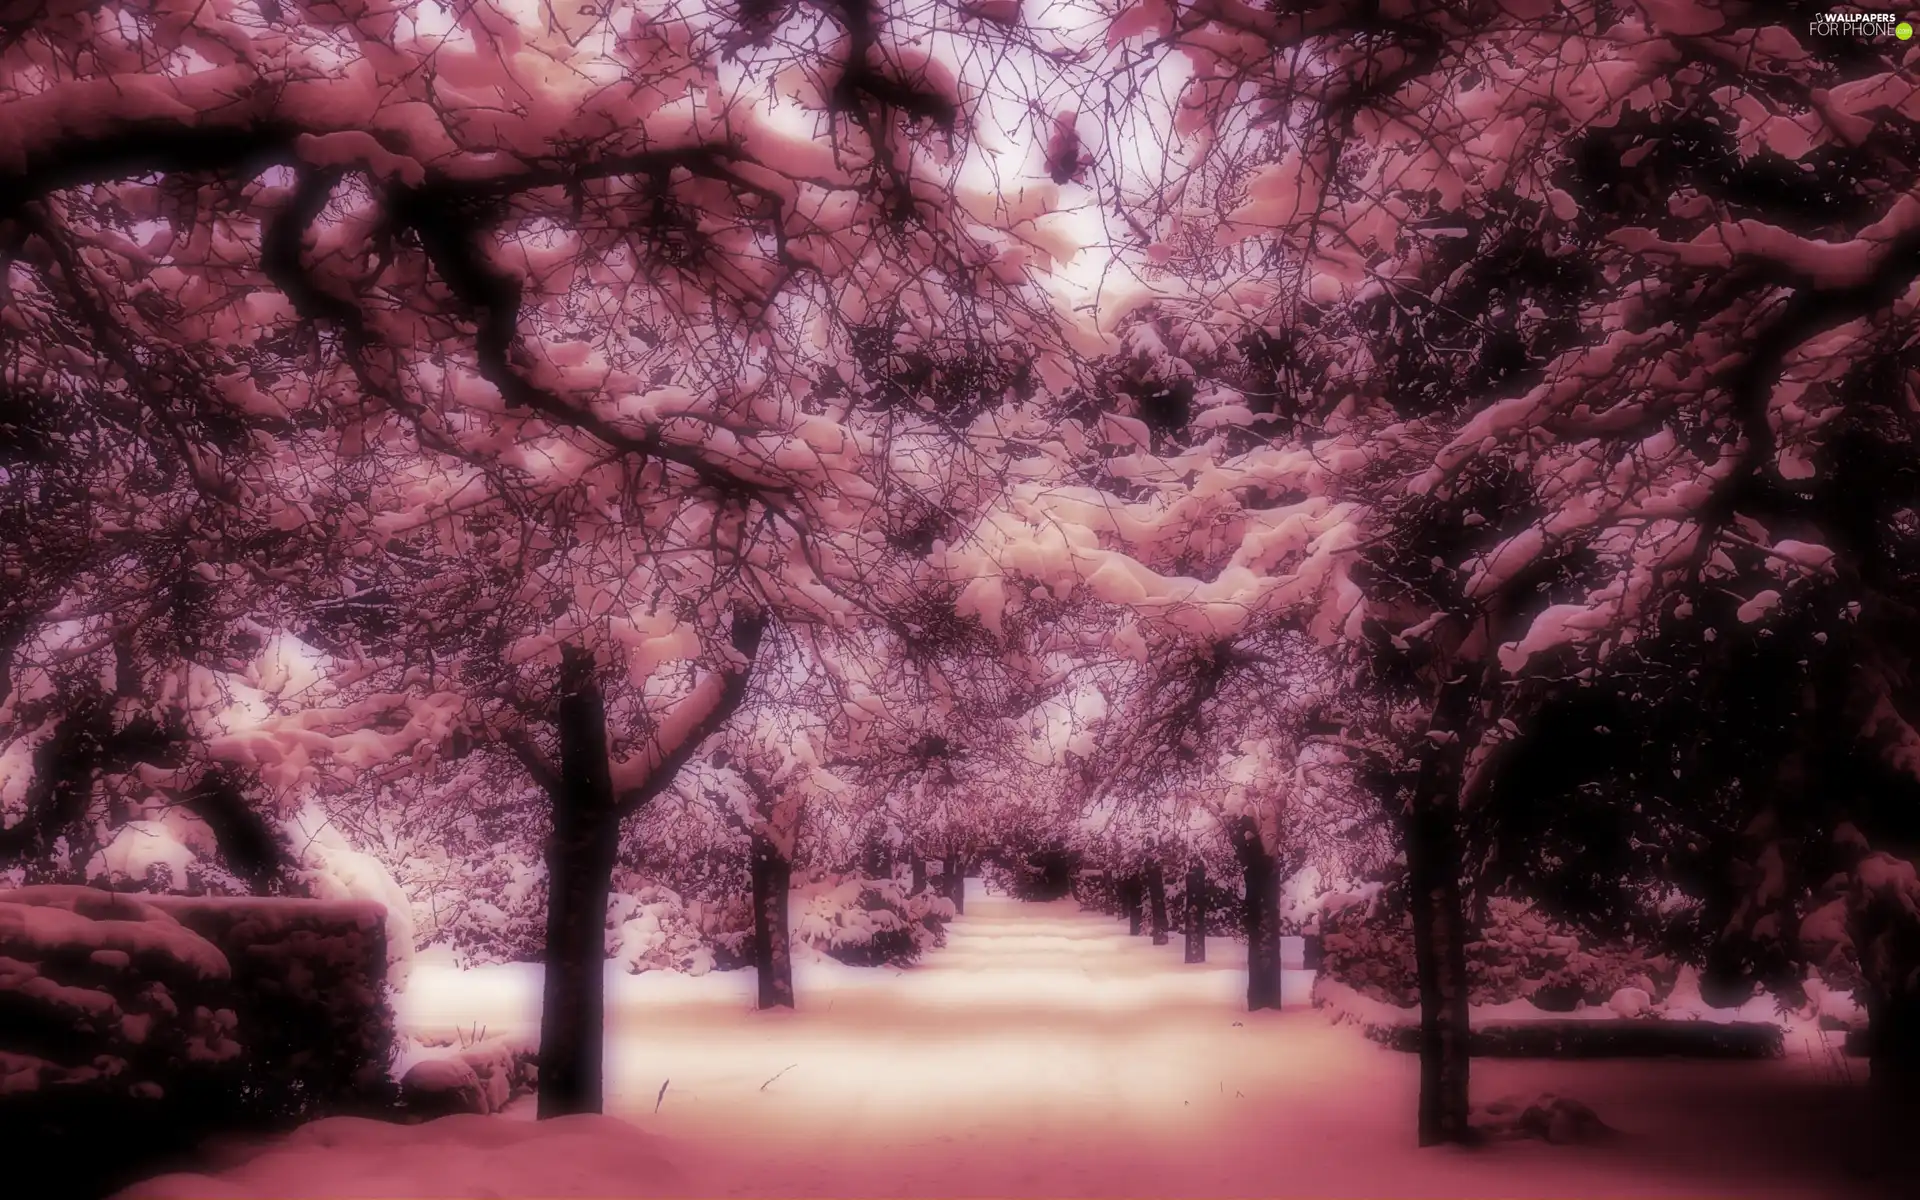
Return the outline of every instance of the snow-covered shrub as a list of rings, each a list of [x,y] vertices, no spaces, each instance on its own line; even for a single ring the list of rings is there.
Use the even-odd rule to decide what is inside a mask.
[[[369,901],[381,906],[384,925],[385,980],[396,988],[404,988],[415,945],[411,898],[380,858],[353,845],[345,831],[316,806],[309,805],[287,823],[287,831],[299,861],[298,879],[307,895],[321,901]]]
[[[672,890],[661,886],[642,886],[637,891],[616,893],[611,899],[608,915],[608,956],[625,970],[637,974],[652,970],[666,970],[702,976],[719,964],[702,920],[704,907],[697,901],[689,903]]]
[[[1370,1000],[1398,1006],[1413,1004],[1419,995],[1414,961],[1411,920],[1405,905],[1404,890],[1373,883],[1354,891],[1330,893],[1322,900],[1321,919],[1323,963],[1321,975],[1329,981],[1342,983]]]
[[[1108,872],[1097,869],[1086,869],[1074,873],[1071,896],[1084,911],[1109,915],[1117,915],[1123,910],[1115,881]]]
[[[1571,1011],[1581,1004],[1606,1005],[1621,988],[1638,987],[1656,999],[1671,989],[1679,966],[1670,958],[1625,941],[1604,941],[1583,936],[1575,927],[1555,921],[1523,898],[1491,897],[1487,904],[1487,917],[1466,949],[1470,997],[1475,1004],[1495,1004],[1525,998],[1550,1011]],[[1398,1006],[1415,1004],[1419,995],[1411,923],[1403,882],[1371,883],[1355,891],[1329,893],[1321,902],[1323,969],[1328,976],[1370,998]]]
[[[1026,902],[1046,902],[1070,896],[1080,856],[1061,846],[1043,846],[988,859],[980,865],[980,874],[988,891]]]
[[[1209,871],[1206,877],[1205,904],[1205,933],[1209,939],[1233,939],[1244,937],[1243,893],[1238,874]],[[1119,878],[1111,871],[1079,871],[1074,875],[1072,896],[1085,910],[1118,917],[1125,911],[1119,892]],[[1171,930],[1184,930],[1186,920],[1186,871],[1168,868],[1165,877],[1168,922]],[[1290,934],[1296,931],[1283,925],[1283,932]]]
[[[792,938],[846,964],[858,966],[899,965],[915,962],[926,948],[942,944],[944,924],[956,915],[951,901],[925,893],[908,898],[898,881],[828,874],[815,881],[797,886],[792,900]]]
[[[692,910],[707,945],[715,956],[714,970],[737,970],[751,965],[752,912],[750,899],[744,895],[733,895],[714,900],[696,902],[699,908]]]
[[[927,889],[917,894],[905,896],[906,916],[909,921],[925,928],[933,934],[932,946],[945,946],[945,926],[957,917],[958,911],[951,899]],[[895,884],[904,893],[905,885]]]
[[[1553,920],[1523,899],[1495,896],[1488,901],[1488,917],[1477,941],[1468,943],[1469,980],[1475,997],[1489,1003],[1525,997],[1549,1011],[1570,1011],[1580,1004],[1605,1004],[1624,988],[1635,987],[1656,998],[1671,989],[1678,965],[1665,955],[1649,955],[1644,948],[1624,941],[1583,938],[1576,929]]]
[[[470,1040],[464,1036],[417,1039],[408,1046],[393,1071],[401,1080],[401,1101],[412,1116],[436,1116],[436,1110],[499,1112],[515,1099],[534,1092],[537,1074],[537,1039],[481,1036]],[[447,1092],[464,1093],[471,1103],[452,1102],[440,1094]]]

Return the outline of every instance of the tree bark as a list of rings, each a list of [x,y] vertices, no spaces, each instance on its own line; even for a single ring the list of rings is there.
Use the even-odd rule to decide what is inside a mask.
[[[1421,1005],[1421,1078],[1418,1115],[1419,1143],[1423,1146],[1471,1140],[1469,1100],[1469,1001],[1465,946],[1469,936],[1460,884],[1461,866],[1457,820],[1462,771],[1469,741],[1467,726],[1478,675],[1471,668],[1440,685],[1419,772],[1407,814],[1406,843],[1409,895]]]
[[[1277,864],[1262,843],[1257,826],[1251,818],[1243,818],[1236,837],[1236,853],[1242,867],[1245,894],[1243,904],[1243,926],[1248,946],[1248,1010],[1280,1009],[1282,1005],[1279,927],[1279,882]]]
[[[1169,944],[1165,882],[1162,864],[1156,859],[1148,864],[1146,875],[1146,885],[1149,908],[1151,943],[1156,946]]]
[[[926,858],[917,852],[912,852],[909,857],[910,861],[912,878],[910,895],[917,895],[925,891],[927,884]]]
[[[1138,936],[1143,932],[1144,924],[1143,904],[1144,894],[1142,882],[1139,876],[1128,875],[1123,882],[1123,901],[1126,911],[1130,936]]]
[[[758,981],[758,1008],[795,1008],[789,929],[791,863],[768,837],[757,834],[752,837],[751,863],[754,921],[753,949]]]
[[[1190,964],[1206,962],[1206,875],[1204,865],[1195,860],[1190,866],[1187,874],[1185,896],[1185,962]]]
[[[563,660],[558,722],[560,749],[559,777],[553,793],[553,826],[548,850],[549,894],[538,1070],[538,1118],[603,1111],[604,971],[607,910],[618,840],[618,816],[612,793],[603,701],[588,653],[568,646]]]
[[[965,901],[965,884],[960,856],[950,852],[945,858],[943,864],[943,884],[947,897],[953,904],[957,914],[963,914]]]

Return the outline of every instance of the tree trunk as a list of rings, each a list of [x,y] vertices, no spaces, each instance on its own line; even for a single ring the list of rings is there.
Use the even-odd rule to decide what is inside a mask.
[[[1143,902],[1144,898],[1144,889],[1140,877],[1130,875],[1124,880],[1123,902],[1125,906],[1130,936],[1138,936],[1143,932],[1144,924]]]
[[[758,977],[758,1008],[764,1010],[778,1007],[795,1008],[789,929],[791,863],[771,840],[756,833],[751,843],[751,868],[754,920],[753,946],[755,966]]]
[[[603,702],[588,654],[571,646],[564,653],[558,720],[560,756],[558,785],[552,789],[553,821],[548,851],[549,893],[538,1069],[537,1115],[540,1119],[603,1111],[604,967],[608,902],[617,849],[619,821],[612,794]]]
[[[622,815],[640,809],[667,787],[706,738],[723,725],[743,700],[766,623],[763,613],[737,608],[732,619],[731,640],[745,665],[725,670],[721,694],[665,753],[643,784],[616,798],[611,778],[603,698],[595,678],[593,655],[578,647],[563,647],[556,721],[561,762],[550,764],[530,742],[514,746],[550,799],[554,819],[548,848],[549,892],[539,1048],[537,1115],[540,1119],[603,1110],[604,1002],[607,910]]]
[[[882,839],[874,838],[867,843],[863,867],[867,877],[877,879],[887,879],[891,877],[893,866],[893,858],[891,849]]]
[[[965,882],[960,858],[957,854],[949,853],[945,858],[943,864],[943,884],[948,898],[953,904],[957,914],[963,914],[965,901]]]
[[[1149,863],[1146,875],[1147,895],[1150,907],[1149,915],[1152,944],[1157,946],[1169,944],[1166,894],[1163,867],[1157,859]]]
[[[917,895],[926,890],[927,882],[926,859],[920,854],[916,852],[909,854],[912,878],[910,895]]]
[[[1185,962],[1190,964],[1206,962],[1206,875],[1204,865],[1196,861],[1190,865],[1187,875],[1185,895]]]
[[[1873,1112],[1875,1169],[1881,1174],[1906,1170],[1913,1159],[1909,1148],[1915,1120],[1920,1117],[1920,921],[1909,907],[1910,899],[1899,882],[1904,874],[1901,858],[1882,851],[1873,855],[1878,871],[1863,872],[1864,860],[1853,863],[1853,891],[1849,899],[1849,930],[1866,985],[1859,990],[1868,1018],[1869,1086]]]
[[[1262,844],[1257,826],[1251,818],[1243,818],[1236,840],[1236,852],[1242,866],[1245,895],[1243,903],[1243,926],[1248,946],[1248,1010],[1280,1009],[1282,1005],[1279,927],[1279,882],[1277,865],[1273,857]]]
[[[1469,936],[1460,884],[1461,867],[1457,820],[1462,770],[1469,740],[1467,726],[1477,675],[1470,667],[1461,675],[1440,685],[1418,778],[1407,815],[1406,842],[1409,895],[1421,1005],[1421,1078],[1418,1121],[1420,1146],[1472,1140],[1469,1122],[1469,1002],[1465,946]]]
[[[1908,1109],[1920,1103],[1920,996],[1909,990],[1906,994],[1870,999],[1867,1006],[1869,1022],[1869,1064],[1871,1085],[1876,1097],[1892,1110]]]

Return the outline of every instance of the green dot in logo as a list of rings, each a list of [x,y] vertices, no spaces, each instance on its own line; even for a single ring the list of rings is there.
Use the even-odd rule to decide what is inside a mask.
[[[1907,41],[1911,39],[1913,35],[1913,26],[1908,22],[1902,21],[1897,24],[1894,31],[1896,38],[1901,41]]]

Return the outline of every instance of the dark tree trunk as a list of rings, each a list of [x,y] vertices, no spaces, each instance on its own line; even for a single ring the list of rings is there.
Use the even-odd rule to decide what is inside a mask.
[[[557,722],[560,763],[548,763],[537,747],[522,739],[509,742],[549,797],[554,820],[547,850],[549,893],[539,1049],[537,1115],[540,1119],[603,1110],[604,1012],[604,965],[608,903],[622,817],[643,807],[669,786],[707,737],[723,726],[744,699],[766,622],[758,611],[737,609],[732,618],[731,641],[744,663],[726,670],[720,697],[664,755],[644,782],[615,797],[611,778],[603,698],[595,678],[592,654],[577,647],[563,647]]]
[[[754,919],[753,950],[758,982],[758,1007],[762,1010],[779,1007],[795,1008],[789,933],[789,912],[792,865],[769,838],[755,834],[751,847],[751,867]]]
[[[1469,1122],[1469,1001],[1465,946],[1469,936],[1460,884],[1461,866],[1457,821],[1462,769],[1469,739],[1467,726],[1478,675],[1470,667],[1459,677],[1441,684],[1429,726],[1429,736],[1407,816],[1406,841],[1409,895],[1421,1005],[1421,1077],[1418,1123],[1421,1146],[1472,1140]]]
[[[1896,1109],[1906,1109],[1920,1103],[1920,995],[1909,990],[1906,994],[1870,1000],[1867,1006],[1869,1022],[1869,1062],[1871,1085],[1877,1098]]]
[[[607,908],[618,841],[618,818],[611,787],[603,702],[588,654],[570,646],[564,654],[558,720],[560,751],[559,777],[552,791],[553,823],[548,852],[549,896],[538,1070],[537,1116],[541,1119],[603,1110],[604,972]]]
[[[963,914],[965,901],[965,883],[961,860],[957,854],[950,853],[945,858],[943,864],[943,884],[947,897],[953,904],[957,913]]]
[[[1206,962],[1206,875],[1204,865],[1196,861],[1190,865],[1186,880],[1185,899],[1185,962],[1190,964]]]
[[[927,881],[926,859],[920,854],[916,852],[909,855],[912,879],[910,895],[918,895],[926,889]]]
[[[1849,903],[1849,930],[1865,980],[1860,992],[1868,1018],[1869,1084],[1874,1110],[1879,1171],[1905,1170],[1914,1157],[1909,1147],[1915,1120],[1920,1117],[1920,920],[1908,907],[1908,898],[1897,883],[1881,882],[1876,888],[1863,879],[1864,852],[1849,866],[1855,877]],[[1892,867],[1897,857],[1875,855],[1884,867]],[[1882,879],[1898,880],[1898,871],[1883,868]]]
[[[1144,924],[1143,902],[1144,890],[1140,877],[1129,875],[1123,882],[1123,901],[1126,911],[1130,936],[1138,936],[1143,932]]]
[[[1165,945],[1169,942],[1166,894],[1163,867],[1157,859],[1148,864],[1146,875],[1146,886],[1149,909],[1151,940],[1153,945]]]
[[[1279,880],[1277,863],[1262,843],[1257,825],[1252,818],[1243,818],[1236,839],[1236,852],[1242,867],[1245,892],[1243,903],[1243,926],[1248,946],[1248,1010],[1280,1009],[1282,1004],[1279,926]]]
[[[1915,1154],[1914,1131],[1920,1127],[1920,999],[1910,987],[1904,996],[1868,999],[1869,1111],[1866,1123],[1868,1172],[1890,1195],[1920,1196],[1920,1154]]]
[[[865,873],[869,878],[880,879],[890,879],[893,868],[893,857],[891,849],[882,839],[874,838],[869,841],[866,847],[863,866]]]

